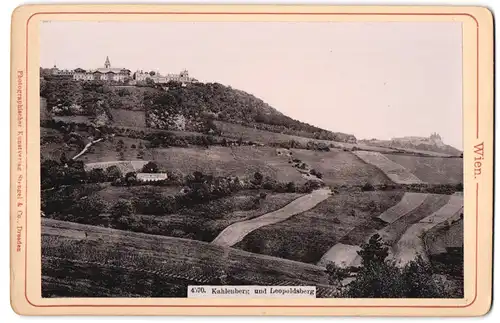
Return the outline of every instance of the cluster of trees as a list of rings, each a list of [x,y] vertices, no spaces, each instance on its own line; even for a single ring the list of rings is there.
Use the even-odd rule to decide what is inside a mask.
[[[159,90],[115,87],[111,83],[96,80],[92,81],[76,81],[69,79],[53,79],[49,78],[42,81],[39,94],[47,100],[47,109],[57,115],[76,115],[97,116],[104,113],[112,120],[112,116],[110,112],[112,108],[120,109],[141,110],[145,109],[145,102],[148,102],[153,97],[155,92],[160,92]]]
[[[75,131],[85,131],[91,134],[96,138],[110,134],[114,134],[120,136],[149,141],[145,148],[156,148],[160,147],[164,148],[173,147],[187,147],[190,145],[207,147],[212,146],[247,146],[260,145],[252,141],[246,141],[241,138],[235,140],[216,136],[218,130],[213,132],[211,127],[203,134],[198,135],[194,134],[179,135],[168,131],[154,132],[123,127],[117,127],[109,125],[101,125],[99,126],[88,123],[71,122],[69,123],[58,120],[41,120],[41,127],[54,129],[66,133],[73,133],[77,135]],[[144,156],[138,156],[139,159]]]
[[[58,115],[78,115],[95,116],[104,113],[111,117],[109,112],[110,102],[110,93],[112,92],[109,86],[100,81],[94,81],[78,82],[71,80],[59,79],[44,81],[44,85],[41,89],[40,95],[46,99],[48,109]]]
[[[56,160],[46,159],[41,162],[41,189],[51,189],[58,188],[65,185],[74,185],[90,183],[95,183],[112,182],[122,177],[122,171],[116,166],[110,166],[105,170],[97,168],[86,171],[82,161],[67,159],[63,152],[59,161]]]
[[[280,182],[268,176],[263,176],[260,172],[256,172],[253,177],[245,188],[250,189],[263,189],[268,190],[279,193],[296,193],[309,193],[316,189],[320,188],[323,184],[322,182],[310,180],[305,182],[304,184],[299,185],[294,182]]]
[[[270,146],[275,147],[287,149],[291,149],[293,148],[298,149],[302,149],[319,151],[323,151],[327,152],[331,150],[331,148],[336,148],[334,144],[327,144],[323,142],[313,141],[311,140],[307,142],[306,143],[294,140],[290,140],[288,141],[276,142],[270,143]]]
[[[400,190],[410,192],[451,195],[452,194],[463,191],[463,183],[451,184],[431,184],[427,183],[415,184],[398,184],[394,183],[388,184],[374,184],[367,182],[361,185],[344,185],[333,187],[332,188],[335,192],[344,191],[387,191]]]
[[[327,271],[332,285],[338,286],[341,291],[339,297],[360,298],[434,298],[459,297],[459,295],[449,295],[446,291],[446,287],[443,282],[435,278],[433,268],[431,264],[424,261],[419,257],[415,260],[410,262],[404,266],[399,266],[393,262],[387,261],[388,251],[388,247],[384,245],[380,236],[377,233],[370,238],[368,243],[364,244],[358,253],[362,259],[362,263],[361,267],[341,268],[333,264],[327,265]],[[354,277],[353,281],[346,285],[341,282],[347,277]]]

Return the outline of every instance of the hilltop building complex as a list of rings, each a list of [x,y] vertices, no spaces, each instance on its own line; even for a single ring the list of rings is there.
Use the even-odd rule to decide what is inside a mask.
[[[90,69],[86,70],[81,68],[77,68],[73,70],[64,70],[58,69],[54,64],[54,67],[50,69],[50,74],[54,77],[70,79],[78,81],[84,81],[99,80],[104,81],[129,82],[131,83],[152,81],[155,83],[163,84],[171,81],[183,83],[184,84],[197,82],[197,80],[189,76],[188,70],[183,70],[178,74],[172,74],[162,75],[158,72],[144,72],[143,70],[139,70],[132,74],[129,69],[122,67],[112,67],[108,56],[106,58],[104,66],[96,69]]]

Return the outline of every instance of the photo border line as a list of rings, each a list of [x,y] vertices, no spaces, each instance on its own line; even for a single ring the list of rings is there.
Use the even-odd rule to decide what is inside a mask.
[[[26,139],[25,143],[27,149],[28,145],[28,79],[29,75],[28,71],[28,33],[30,20],[35,16],[42,15],[72,14],[74,15],[89,14],[144,15],[289,15],[287,16],[296,15],[330,16],[347,15],[370,16],[467,16],[473,19],[476,24],[476,139],[479,139],[479,131],[480,127],[479,116],[479,23],[475,16],[469,13],[445,13],[427,12],[412,13],[406,12],[402,13],[390,12],[383,13],[355,12],[242,12],[174,12],[136,12],[128,11],[124,12],[116,11],[98,12],[100,11],[68,11],[52,12],[35,12],[27,19],[26,26],[26,94]],[[103,308],[124,307],[139,308],[143,307],[148,308],[154,307],[163,308],[183,308],[187,307],[200,308],[304,308],[466,308],[474,304],[477,299],[478,265],[478,233],[479,207],[478,203],[479,195],[479,183],[476,182],[476,193],[475,202],[476,206],[475,273],[474,295],[473,299],[470,303],[462,305],[350,305],[230,305],[167,305],[158,305],[148,304],[144,305],[124,304],[68,304],[64,305],[50,304],[37,305],[30,301],[27,294],[27,256],[28,242],[25,246],[25,281],[24,295],[27,302],[34,307],[50,308],[59,307],[99,307]],[[25,157],[26,161],[25,174],[26,178],[25,195],[27,197],[28,150],[26,149]],[[25,203],[25,236],[28,237],[27,214],[27,203]]]

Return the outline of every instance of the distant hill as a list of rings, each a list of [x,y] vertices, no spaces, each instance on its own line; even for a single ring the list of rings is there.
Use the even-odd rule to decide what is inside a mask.
[[[360,142],[370,145],[390,148],[397,149],[410,149],[423,151],[427,151],[451,155],[456,156],[460,156],[462,152],[454,147],[444,144],[439,134],[434,133],[427,137],[409,137],[393,138],[390,140],[379,140],[375,139],[367,140],[361,140]]]
[[[41,95],[47,99],[47,109],[57,115],[79,115],[96,116],[104,110],[109,117],[109,122],[113,123],[113,116],[110,109],[122,109],[140,111],[145,111],[146,127],[162,129],[186,131],[206,131],[216,127],[212,121],[221,121],[243,125],[263,130],[310,138],[346,142],[356,142],[356,138],[352,135],[325,130],[291,118],[278,111],[260,99],[246,92],[216,83],[199,83],[183,86],[179,83],[170,82],[164,87],[153,87],[115,86],[96,81],[88,82],[76,82],[69,80],[49,80],[41,82]]]

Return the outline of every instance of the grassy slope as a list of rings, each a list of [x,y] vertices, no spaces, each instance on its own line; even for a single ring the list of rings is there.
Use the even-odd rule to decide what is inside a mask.
[[[306,181],[295,168],[289,164],[287,158],[277,156],[275,148],[265,147],[252,147],[248,146],[232,147],[223,147],[213,146],[208,149],[202,148],[179,148],[175,147],[164,149],[156,149],[152,150],[152,160],[155,160],[163,168],[175,170],[183,174],[187,174],[197,171],[218,176],[252,176],[256,172],[283,182],[293,181],[297,183],[302,183]]]
[[[321,172],[323,175],[322,180],[328,185],[362,185],[366,183],[377,184],[387,184],[392,183],[385,174],[373,165],[367,164],[350,152],[335,150],[328,152],[292,149],[293,157],[301,160],[305,162],[313,168]]]
[[[225,284],[246,284],[273,285],[283,281],[306,285],[326,282],[325,274],[320,267],[250,253],[230,248],[223,248],[198,241],[142,234],[59,221],[43,219],[42,224],[42,293],[46,296],[78,296],[82,297],[111,296],[150,296],[157,297],[182,296],[188,284],[220,283],[219,277],[223,274],[227,275]],[[130,284],[130,280],[140,282],[136,284]]]
[[[140,149],[138,148],[140,144],[145,145],[147,141],[139,139],[135,139],[127,137],[115,136],[111,142],[111,140],[105,140],[94,145],[82,156],[78,159],[85,163],[100,162],[126,160],[141,160],[138,157],[138,153],[141,149],[144,153],[143,160],[151,160],[152,154],[149,149],[144,148]],[[120,140],[124,141],[124,146],[123,155],[116,151],[118,141]],[[137,148],[131,148],[133,144]]]
[[[425,182],[433,184],[462,183],[463,181],[463,158],[450,158],[428,157],[407,156],[401,155],[386,154],[385,156],[395,162],[401,165],[420,179]]]
[[[113,118],[113,126],[122,127],[146,127],[146,116],[144,111],[136,111],[125,109],[110,109],[111,114]]]
[[[403,194],[399,192],[391,192],[380,192],[346,193],[334,195],[311,210],[295,216],[285,221],[258,229],[248,235],[239,243],[234,246],[251,252],[266,254],[305,262],[316,263],[324,253],[354,228],[375,221],[373,218],[399,201]]]
[[[298,183],[303,183],[307,180],[289,163],[287,158],[276,154],[276,149],[269,147],[262,147],[240,146],[230,147],[212,146],[208,148],[196,147],[182,148],[178,147],[143,149],[144,153],[143,160],[155,161],[161,168],[184,174],[191,174],[195,171],[200,171],[206,174],[212,174],[216,176],[252,176],[256,172],[260,172],[265,176],[269,176],[279,181],[286,182],[292,181]],[[104,141],[93,146],[81,159],[86,163],[120,160],[120,155],[116,150],[116,142],[120,139],[124,141],[126,149],[123,154],[123,160],[138,160],[137,155],[139,148],[131,148],[132,143],[138,146],[141,140],[124,137],[115,137],[114,142]]]

